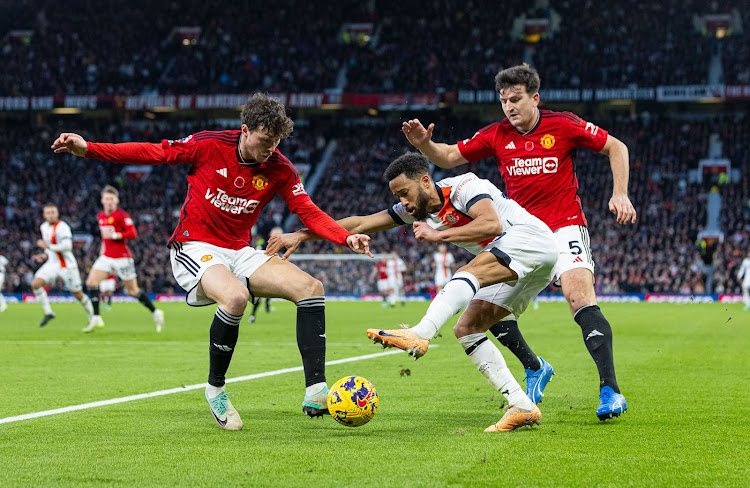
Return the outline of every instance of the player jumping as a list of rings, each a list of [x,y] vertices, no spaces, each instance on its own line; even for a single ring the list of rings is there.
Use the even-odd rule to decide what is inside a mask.
[[[282,196],[290,210],[298,215],[303,223],[323,237],[357,252],[369,255],[369,236],[349,233],[315,205],[308,196],[294,166],[277,148],[280,140],[290,135],[294,125],[279,100],[257,93],[245,104],[241,117],[241,130],[203,131],[178,140],[165,140],[160,143],[134,143],[112,144],[88,143],[79,135],[63,132],[51,147],[56,151],[128,164],[189,164],[188,193],[180,212],[179,222],[169,242],[172,268],[176,280],[187,292],[187,304],[198,306],[219,303],[210,328],[209,352],[210,366],[205,395],[217,424],[228,430],[240,430],[243,423],[225,393],[225,378],[238,338],[239,324],[250,297],[278,297],[294,302],[297,307],[297,340],[302,359],[306,387],[302,410],[311,417],[327,413],[326,399],[328,391],[325,378],[325,301],[322,283],[288,262],[250,247],[252,227],[263,207],[278,193]]]
[[[602,421],[627,411],[627,404],[616,381],[612,345],[612,328],[597,305],[594,287],[594,267],[586,221],[578,193],[578,185],[571,154],[581,146],[609,156],[613,177],[613,192],[608,209],[614,213],[619,224],[635,223],[636,212],[627,194],[629,165],[628,149],[623,143],[600,128],[568,112],[557,112],[538,109],[540,80],[537,71],[525,64],[500,71],[494,81],[506,119],[479,130],[473,137],[451,145],[431,141],[434,124],[425,129],[417,118],[403,123],[402,129],[408,140],[434,163],[443,168],[451,168],[490,157],[495,157],[509,196],[531,213],[546,223],[555,234],[560,255],[555,273],[574,319],[581,328],[584,342],[598,369],[600,380],[600,403],[595,415]],[[552,376],[552,368],[533,353],[521,335],[516,320],[510,318],[492,327],[491,332],[520,359],[526,369],[529,384],[538,383]]]

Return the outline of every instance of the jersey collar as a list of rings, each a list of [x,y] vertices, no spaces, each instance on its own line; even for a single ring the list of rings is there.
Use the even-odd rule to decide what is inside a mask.
[[[253,161],[248,162],[243,159],[240,152],[240,148],[241,132],[237,140],[236,148],[235,153],[236,151],[236,159],[239,164],[246,167],[252,167],[261,165],[262,163],[257,162]]]
[[[537,107],[538,114],[538,118],[536,124],[528,131],[521,131],[514,127],[518,134],[522,136],[526,136],[530,135],[536,131],[540,124],[542,119],[542,114],[541,110]]]

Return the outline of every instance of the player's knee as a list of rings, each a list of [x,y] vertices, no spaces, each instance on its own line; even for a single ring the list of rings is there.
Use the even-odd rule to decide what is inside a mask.
[[[580,292],[573,292],[568,297],[568,301],[571,313],[575,314],[578,310],[585,306],[590,305],[596,304],[596,300],[588,296],[588,294]]]
[[[238,288],[228,291],[225,295],[220,306],[228,312],[237,315],[241,315],[244,311],[249,299],[249,291],[245,288]]]
[[[90,278],[88,278],[85,283],[87,288],[94,288],[99,286],[99,283],[98,283],[94,280]]]
[[[139,294],[140,293],[140,289],[138,287],[134,287],[127,290],[128,294],[132,297],[137,297]]]
[[[305,284],[305,288],[304,292],[306,296],[304,297],[323,296],[324,294],[324,287],[321,281],[312,277],[310,277]]]

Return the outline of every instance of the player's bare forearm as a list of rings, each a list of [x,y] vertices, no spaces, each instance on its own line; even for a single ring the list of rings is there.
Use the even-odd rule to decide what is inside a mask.
[[[618,223],[622,224],[635,222],[637,217],[636,211],[628,196],[629,166],[629,154],[627,146],[616,138],[609,135],[604,147],[601,152],[609,157],[613,178],[613,191],[612,196],[609,202],[609,209],[616,217]]]
[[[502,234],[503,230],[502,224],[498,219],[493,216],[480,216],[471,222],[462,226],[450,228],[440,231],[434,229],[424,222],[416,222],[413,226],[415,237],[419,240],[426,240],[430,242],[479,242],[496,237]]]
[[[457,145],[450,145],[443,143],[436,143],[432,141],[429,141],[418,149],[433,163],[442,168],[453,168],[469,162],[461,155]]]

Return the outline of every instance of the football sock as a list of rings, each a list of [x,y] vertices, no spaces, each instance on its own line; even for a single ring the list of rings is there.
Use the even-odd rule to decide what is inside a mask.
[[[503,346],[507,347],[519,360],[525,369],[536,371],[541,367],[541,363],[536,355],[527,344],[518,327],[517,321],[513,318],[509,320],[503,320],[497,323],[490,328],[491,332]]]
[[[1,292],[0,294],[0,307],[4,306],[6,303],[6,301],[4,295],[3,296]]]
[[[93,315],[97,316],[100,315],[99,305],[100,301],[100,292],[97,285],[97,287],[90,287],[87,289],[87,293],[90,298],[93,310]]]
[[[502,393],[510,405],[529,410],[533,408],[533,404],[524,391],[512,375],[506,364],[502,355],[496,346],[490,341],[484,333],[477,333],[458,338],[466,353],[491,386]]]
[[[616,393],[620,393],[616,378],[613,358],[612,335],[611,326],[601,312],[598,305],[591,305],[580,308],[573,317],[581,328],[584,341],[587,348],[598,369],[600,380],[600,389],[606,386],[611,387]]]
[[[260,305],[261,300],[259,299],[258,301],[253,304],[253,309],[251,315],[255,315]]]
[[[155,310],[155,308],[153,304],[147,294],[142,290],[140,290],[136,298],[147,308],[153,313]]]
[[[416,325],[409,330],[421,338],[431,340],[446,321],[468,305],[480,287],[477,279],[472,274],[462,270],[456,274],[437,295],[430,305],[423,319]]]
[[[266,313],[270,313],[271,309],[271,299],[269,298],[268,297],[265,301],[265,309]]]
[[[225,383],[225,376],[227,371],[238,339],[239,324],[243,315],[232,315],[218,307],[214,316],[210,330],[210,343],[209,350],[210,368],[208,380],[209,384],[216,387],[222,387]]]
[[[83,298],[79,301],[86,312],[90,320],[94,314],[92,303],[92,302],[88,296],[84,294]]]
[[[305,377],[305,386],[309,387],[326,381],[325,372],[326,337],[325,332],[325,296],[315,296],[296,301],[297,309],[297,341],[302,360]]]
[[[33,291],[37,301],[42,307],[45,315],[52,315],[53,313],[51,306],[50,307],[48,296],[43,286]]]

